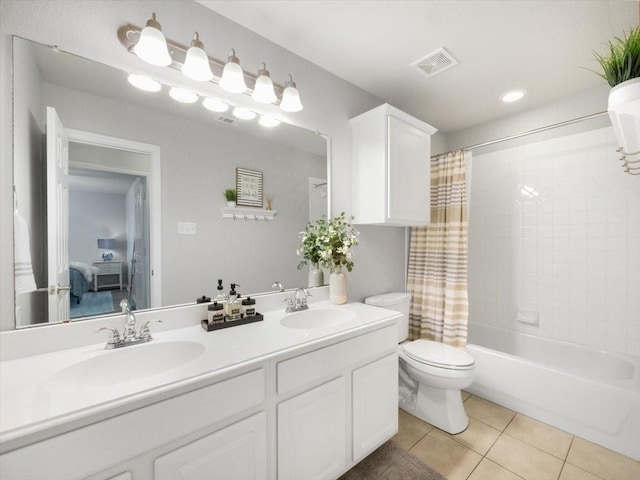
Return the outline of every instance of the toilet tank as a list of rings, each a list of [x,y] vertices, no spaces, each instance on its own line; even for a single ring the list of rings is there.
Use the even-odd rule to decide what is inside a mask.
[[[408,338],[409,332],[409,313],[411,294],[399,292],[393,292],[372,296],[365,299],[365,303],[371,305],[395,311],[400,313],[403,315],[397,320],[398,334],[398,343],[400,343]]]

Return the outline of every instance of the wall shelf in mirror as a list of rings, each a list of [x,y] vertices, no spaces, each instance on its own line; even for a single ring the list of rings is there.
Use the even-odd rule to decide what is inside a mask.
[[[222,209],[222,218],[235,220],[272,221],[277,213],[275,210],[271,210],[252,208],[240,208],[234,207],[230,208],[226,207]]]

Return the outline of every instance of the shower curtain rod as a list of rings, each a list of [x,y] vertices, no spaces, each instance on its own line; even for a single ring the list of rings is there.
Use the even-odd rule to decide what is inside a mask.
[[[607,111],[597,113],[588,115],[565,121],[524,132],[481,143],[476,144],[447,152],[448,153],[459,150],[473,150],[473,149],[491,145],[526,136],[569,125],[583,121],[588,120],[602,116],[607,115]],[[431,156],[431,158],[435,158],[443,154],[442,153]]]

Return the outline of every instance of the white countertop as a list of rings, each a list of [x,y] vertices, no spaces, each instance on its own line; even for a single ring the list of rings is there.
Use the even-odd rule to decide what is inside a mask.
[[[283,309],[264,313],[264,321],[208,332],[198,325],[175,329],[153,334],[154,338],[150,343],[113,350],[105,350],[102,343],[0,362],[0,440],[2,453],[24,444],[79,427],[78,423],[87,424],[121,413],[122,409],[135,403],[135,408],[167,398],[187,388],[197,388],[205,381],[210,381],[230,370],[241,368],[300,347],[327,344],[344,337],[376,329],[393,322],[397,313],[359,303],[350,303],[340,306],[331,305],[328,301],[310,304],[310,309],[329,308],[346,309],[355,313],[354,318],[343,323],[320,328],[298,329],[284,327],[279,322],[285,315]],[[189,362],[134,381],[107,382],[103,385],[95,383],[62,386],[57,382],[50,381],[52,376],[78,363],[97,356],[111,355],[119,362],[118,353],[154,344],[180,341],[197,343],[204,347],[201,354]],[[128,368],[126,363],[116,367],[123,370]]]

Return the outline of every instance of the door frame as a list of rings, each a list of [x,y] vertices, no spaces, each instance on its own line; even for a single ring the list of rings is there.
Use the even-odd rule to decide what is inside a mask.
[[[149,308],[157,308],[162,306],[161,220],[161,150],[160,146],[74,129],[67,129],[69,142],[85,144],[122,150],[149,155],[150,161],[150,172],[141,172],[134,169],[128,170],[120,168],[116,169],[106,168],[102,170],[139,175],[147,178],[147,192],[149,215],[149,267],[150,271],[149,286]]]

